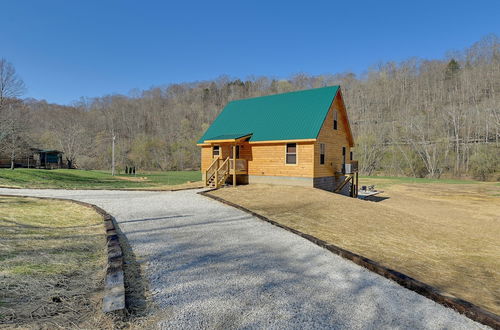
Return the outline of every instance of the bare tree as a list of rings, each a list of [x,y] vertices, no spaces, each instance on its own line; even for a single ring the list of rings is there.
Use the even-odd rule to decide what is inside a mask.
[[[51,145],[63,152],[68,168],[73,168],[76,164],[78,158],[90,152],[92,139],[88,132],[86,116],[80,109],[71,107],[65,107],[55,112],[58,114],[49,124],[49,138]]]
[[[9,155],[12,171],[15,167],[15,161],[17,156],[26,156],[28,150],[27,133],[27,111],[25,106],[20,102],[9,102],[9,104],[2,109],[2,115],[4,126],[4,130],[5,137],[0,145],[0,152],[3,152]]]
[[[14,169],[14,163],[16,155],[21,151],[21,146],[26,141],[24,133],[26,129],[26,122],[25,107],[17,98],[21,96],[25,90],[25,86],[23,81],[16,73],[14,66],[2,58],[0,61],[0,151],[9,154],[11,161],[11,169]]]
[[[16,99],[25,93],[25,86],[23,80],[18,76],[14,67],[11,63],[2,58],[0,61],[0,110],[8,100]]]

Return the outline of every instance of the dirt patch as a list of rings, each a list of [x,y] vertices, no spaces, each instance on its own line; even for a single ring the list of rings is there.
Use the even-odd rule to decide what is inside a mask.
[[[378,203],[358,200],[311,188],[265,185],[251,185],[215,191],[210,193],[235,203],[283,224],[374,260],[387,267],[397,270],[495,313],[500,314],[500,257],[500,246],[497,241],[500,236],[500,198],[496,196],[500,187],[493,185],[390,184],[384,187],[385,193],[381,196],[388,198]],[[372,184],[367,181],[361,184]]]
[[[113,323],[109,316],[102,313],[103,283],[106,270],[106,245],[105,232],[102,217],[91,209],[69,202],[17,197],[0,197],[0,321],[1,327],[36,328],[113,328]]]
[[[115,178],[122,180],[133,182],[146,182],[150,180],[146,177],[131,177],[115,176]]]

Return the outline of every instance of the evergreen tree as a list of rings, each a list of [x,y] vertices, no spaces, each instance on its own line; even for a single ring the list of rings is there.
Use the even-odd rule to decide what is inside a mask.
[[[461,68],[459,64],[455,59],[451,59],[449,63],[447,65],[445,73],[445,79],[448,80],[454,79],[458,74],[460,72]]]

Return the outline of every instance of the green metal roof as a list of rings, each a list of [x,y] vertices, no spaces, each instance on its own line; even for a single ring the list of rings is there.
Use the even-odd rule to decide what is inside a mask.
[[[233,136],[237,135],[244,136],[249,134],[236,134],[232,132],[244,132],[253,133],[249,141],[265,141],[307,139],[316,139],[330,107],[339,89],[339,85],[320,88],[272,95],[229,102],[198,142],[203,143],[207,140],[221,140],[220,136]]]
[[[35,152],[52,153],[63,153],[63,152],[58,150],[52,149],[43,149],[35,148],[31,148],[31,150]]]

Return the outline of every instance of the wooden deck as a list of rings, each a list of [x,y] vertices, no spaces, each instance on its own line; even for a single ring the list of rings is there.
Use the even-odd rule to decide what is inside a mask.
[[[217,188],[224,184],[227,178],[231,175],[235,176],[236,175],[248,174],[248,165],[246,159],[230,159],[228,156],[226,159],[218,158],[214,159],[211,164],[205,172],[205,186]]]

